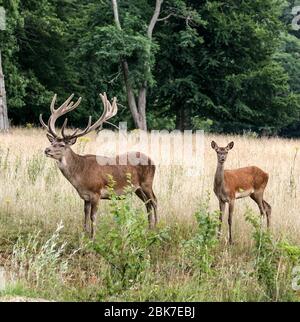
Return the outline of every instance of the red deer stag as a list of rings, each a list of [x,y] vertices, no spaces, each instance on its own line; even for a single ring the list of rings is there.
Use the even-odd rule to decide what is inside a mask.
[[[250,196],[258,205],[261,215],[266,215],[268,228],[270,227],[271,213],[271,207],[263,198],[264,191],[268,182],[269,177],[267,173],[255,166],[248,167],[232,170],[224,170],[224,164],[227,158],[228,152],[234,147],[234,142],[229,143],[226,147],[219,147],[216,142],[212,141],[210,146],[217,152],[217,168],[214,181],[214,192],[219,200],[220,212],[220,218],[219,235],[221,232],[221,228],[223,217],[225,211],[226,203],[229,203],[229,214],[228,218],[229,232],[229,243],[232,244],[232,218],[234,209],[235,199],[238,199]]]
[[[149,225],[151,229],[157,224],[157,201],[152,188],[155,171],[155,166],[149,157],[139,152],[129,152],[123,155],[118,155],[114,158],[109,158],[104,156],[86,155],[78,155],[70,147],[76,143],[77,138],[81,137],[94,130],[100,127],[117,113],[117,109],[116,98],[110,103],[105,93],[100,95],[104,108],[104,110],[100,118],[91,126],[91,117],[90,115],[87,127],[83,130],[76,129],[72,134],[68,135],[65,132],[67,124],[67,117],[62,126],[61,133],[61,137],[56,133],[55,126],[56,120],[61,116],[77,108],[81,101],[80,97],[76,103],[72,102],[73,93],[59,108],[55,109],[56,95],[54,95],[52,102],[50,106],[51,114],[47,126],[40,115],[40,121],[42,125],[47,131],[47,136],[52,145],[45,149],[46,156],[55,159],[61,172],[66,178],[75,188],[80,196],[84,201],[84,230],[88,233],[87,221],[89,216],[91,223],[90,234],[94,239],[95,225],[95,219],[99,201],[101,199],[109,199],[109,192],[107,188],[112,177],[115,182],[114,190],[120,196],[128,184],[128,175],[130,175],[132,185],[137,196],[145,203],[148,215]],[[130,165],[129,161],[135,159],[141,161],[136,165]],[[124,157],[127,162],[124,166]]]

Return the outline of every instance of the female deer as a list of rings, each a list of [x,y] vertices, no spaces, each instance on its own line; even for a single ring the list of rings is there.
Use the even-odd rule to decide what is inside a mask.
[[[220,235],[223,216],[225,211],[226,203],[229,203],[229,215],[228,219],[229,229],[229,243],[232,244],[232,219],[234,208],[235,200],[241,198],[250,196],[258,205],[261,215],[266,215],[267,219],[267,226],[270,227],[271,213],[271,207],[263,198],[264,191],[268,182],[269,177],[267,173],[255,166],[248,167],[232,170],[224,170],[224,166],[228,153],[234,147],[234,142],[229,143],[226,147],[219,147],[216,142],[212,141],[210,146],[217,152],[217,159],[218,159],[214,182],[214,192],[219,200],[220,212],[220,220],[219,233]]]

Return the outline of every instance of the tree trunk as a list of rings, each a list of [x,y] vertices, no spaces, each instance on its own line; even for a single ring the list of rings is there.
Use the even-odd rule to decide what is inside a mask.
[[[176,112],[176,124],[175,126],[177,130],[183,131],[184,129],[183,119],[182,110],[180,107]]]
[[[134,121],[135,127],[143,130],[147,130],[146,117],[146,90],[141,90],[138,98],[138,102],[136,102],[136,98],[132,87],[130,83],[129,72],[130,74],[128,63],[126,59],[121,59],[121,65],[123,72],[126,89],[129,108],[131,112]],[[114,16],[115,23],[118,29],[122,30],[119,18],[118,5],[117,0],[112,0],[112,4]]]
[[[6,93],[5,88],[5,84],[2,66],[1,51],[0,52],[0,131],[7,131],[9,128],[9,124],[7,110]]]
[[[139,93],[137,98],[135,97],[133,89],[130,83],[129,73],[130,73],[127,61],[121,58],[121,62],[127,94],[128,102],[129,107],[136,127],[142,130],[147,130],[146,105],[147,83],[146,80],[139,89]],[[153,30],[158,20],[159,15],[161,10],[161,6],[164,0],[156,0],[155,9],[147,30],[147,35],[150,41],[152,37]],[[119,17],[118,4],[117,0],[112,0],[112,5],[115,23],[117,28],[122,31],[122,29]],[[151,45],[148,50],[151,51]]]
[[[190,110],[187,109],[182,106],[179,106],[181,107],[177,110],[176,117],[176,129],[181,130],[179,131],[190,130],[191,128],[191,121]],[[178,104],[180,104],[179,102]]]
[[[128,64],[126,60],[123,60],[122,62],[122,66],[124,77],[125,84],[127,93],[128,104],[134,121],[135,126],[140,129],[142,128],[142,126],[140,120],[140,115],[139,110],[136,104],[136,100],[134,95],[133,90],[130,83],[129,76],[129,71]]]
[[[146,109],[146,101],[147,87],[147,83],[145,82],[143,87],[140,89],[139,94],[138,101],[138,105],[140,120],[140,129],[144,130],[145,131],[147,130],[147,126]]]

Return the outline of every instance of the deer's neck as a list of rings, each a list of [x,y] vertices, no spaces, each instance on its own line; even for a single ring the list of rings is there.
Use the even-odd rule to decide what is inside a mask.
[[[66,179],[70,181],[72,185],[76,187],[77,185],[77,178],[80,173],[81,173],[83,168],[82,159],[79,155],[74,152],[73,152],[71,148],[69,148],[62,159],[58,162],[58,166],[62,173],[66,178]]]
[[[214,184],[214,190],[217,195],[222,194],[223,194],[225,190],[224,173],[224,163],[219,163],[218,161],[218,163],[215,175]]]

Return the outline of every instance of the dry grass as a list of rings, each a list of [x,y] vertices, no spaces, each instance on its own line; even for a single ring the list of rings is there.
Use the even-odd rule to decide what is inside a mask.
[[[264,138],[260,139],[244,136],[227,136],[205,135],[204,146],[204,174],[199,177],[191,177],[187,175],[187,167],[158,166],[155,180],[155,190],[159,203],[159,216],[161,223],[172,223],[184,227],[188,223],[193,224],[195,212],[201,200],[205,199],[207,193],[211,193],[210,204],[211,211],[218,209],[218,202],[212,191],[216,160],[215,152],[210,148],[210,143],[213,138],[221,146],[226,144],[233,139],[236,147],[229,153],[225,168],[234,168],[252,165],[256,165],[269,173],[270,177],[266,191],[265,198],[272,206],[272,229],[276,236],[287,236],[296,243],[300,245],[300,218],[299,214],[300,202],[299,192],[300,182],[300,155],[295,156],[300,146],[300,140],[287,140],[276,138]],[[67,241],[77,241],[81,238],[83,215],[83,203],[72,186],[66,180],[58,170],[54,161],[44,157],[43,150],[49,145],[44,132],[36,129],[14,129],[8,134],[0,135],[0,246],[6,246],[13,243],[19,235],[39,230],[52,233],[61,219],[65,226],[64,233]],[[225,249],[222,259],[224,267],[229,267],[225,274],[229,274],[232,268],[241,264],[244,260],[252,246],[250,235],[250,229],[243,216],[247,207],[251,207],[254,211],[258,213],[257,205],[249,198],[237,201],[234,217],[234,239],[236,244],[231,250]],[[76,144],[74,151],[88,153],[101,152],[105,154],[110,152],[96,143],[95,136],[90,136],[88,140],[82,140]],[[107,202],[101,202],[97,223],[101,224],[101,215],[107,208]],[[228,234],[224,233],[223,242],[225,245]],[[227,232],[227,227],[225,223],[223,232]]]

